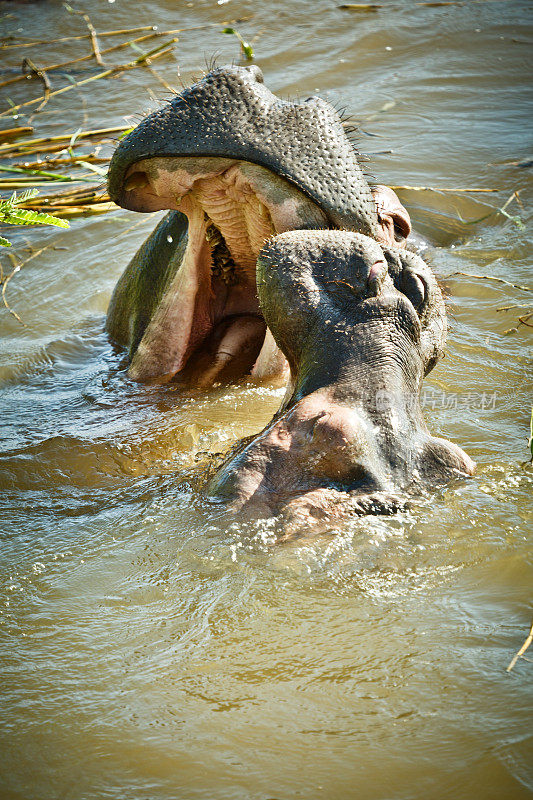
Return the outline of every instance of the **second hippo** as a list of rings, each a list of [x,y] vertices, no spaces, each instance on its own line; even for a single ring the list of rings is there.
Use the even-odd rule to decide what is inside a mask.
[[[456,444],[431,435],[425,423],[420,403],[421,382],[441,356],[446,336],[446,314],[441,291],[430,269],[418,255],[381,246],[375,240],[357,233],[334,231],[293,231],[271,238],[259,256],[257,271],[259,297],[265,320],[290,366],[290,384],[281,409],[259,435],[237,445],[211,481],[210,492],[237,511],[256,516],[287,515],[308,521],[343,514],[392,512],[404,504],[408,496],[473,473],[475,464]]]

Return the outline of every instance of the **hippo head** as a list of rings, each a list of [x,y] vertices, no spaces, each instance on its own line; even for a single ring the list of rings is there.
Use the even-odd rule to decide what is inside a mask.
[[[315,96],[299,102],[281,100],[266,88],[259,68],[234,66],[215,69],[142,122],[119,144],[109,167],[109,194],[116,203],[128,209],[145,212],[167,209],[180,211],[187,217],[187,235],[181,258],[180,274],[174,284],[167,282],[159,316],[155,312],[143,342],[144,326],[135,336],[130,375],[140,380],[168,380],[182,372],[195,352],[195,384],[202,384],[198,373],[209,374],[210,349],[220,353],[220,342],[233,353],[249,344],[242,375],[251,370],[265,338],[266,330],[256,295],[256,260],[265,241],[272,235],[298,229],[345,229],[365,234],[387,245],[402,244],[410,230],[409,216],[387,187],[375,187],[373,195],[359,167],[357,155],[334,108]],[[131,328],[131,324],[110,322],[107,329]]]
[[[407,495],[472,473],[474,464],[460,448],[450,442],[432,436],[425,425],[419,399],[422,381],[441,355],[446,337],[446,317],[442,294],[432,272],[420,257],[408,252],[381,247],[375,240],[359,233],[335,231],[297,231],[284,233],[270,240],[259,256],[257,274],[259,295],[266,322],[289,363],[291,376],[288,393],[280,411],[262,433],[238,448],[211,482],[211,491],[237,508],[262,515],[293,514],[307,519],[330,516],[346,510],[353,514],[393,511],[403,504]]]
[[[331,384],[337,393],[344,386],[349,393],[374,372],[380,356],[393,363],[402,365],[410,394],[418,394],[422,377],[432,369],[443,352],[447,328],[445,307],[441,291],[431,270],[421,257],[411,252],[384,247],[374,240],[359,233],[326,231],[298,232],[283,233],[266,244],[259,258],[257,274],[259,297],[265,318],[276,341],[288,359],[291,370],[291,382],[298,398],[315,381]]]

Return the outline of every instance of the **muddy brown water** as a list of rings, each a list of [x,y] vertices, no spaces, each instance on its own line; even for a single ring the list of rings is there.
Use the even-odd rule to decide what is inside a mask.
[[[70,231],[21,229],[12,236],[16,247],[52,245],[10,281],[9,300],[27,326],[1,311],[2,436],[0,661],[1,678],[1,798],[24,800],[103,798],[330,799],[527,798],[533,788],[531,733],[531,663],[523,659],[507,674],[505,670],[531,625],[531,467],[526,464],[531,395],[530,328],[516,323],[533,297],[511,285],[454,273],[486,275],[531,287],[531,171],[514,163],[530,160],[531,3],[483,2],[433,6],[398,0],[369,13],[342,10],[329,0],[259,3],[87,1],[84,5],[98,31],[152,24],[168,30],[253,15],[235,26],[253,43],[270,88],[287,97],[319,93],[361,121],[360,148],[372,158],[366,168],[377,180],[395,185],[499,189],[494,195],[401,191],[418,230],[430,240],[429,258],[449,294],[450,332],[447,356],[427,380],[425,411],[432,430],[457,441],[479,464],[476,476],[421,499],[407,512],[388,518],[368,517],[338,526],[330,536],[275,546],[271,525],[226,519],[197,494],[197,452],[223,449],[240,436],[258,431],[279,404],[280,390],[246,384],[186,399],[171,388],[146,388],[127,381],[121,358],[103,334],[104,313],[115,281],[158,217],[120,211],[73,221]],[[118,79],[96,82],[52,100],[34,120],[37,136],[121,124],[128,115],[152,108],[165,91],[152,72],[139,68]],[[220,33],[220,26],[182,32],[175,57],[153,62],[153,68],[175,87],[199,73],[214,52],[222,63],[239,58],[237,39]],[[85,33],[84,20],[51,3],[0,3],[2,34],[29,39]],[[32,49],[30,55],[44,65],[81,55],[88,43],[66,42]],[[499,214],[475,223],[519,189],[523,208],[514,201],[506,211],[522,218],[525,228]],[[38,94],[34,83],[4,90],[15,103]],[[2,55],[3,78],[21,63],[21,51],[9,50]]]

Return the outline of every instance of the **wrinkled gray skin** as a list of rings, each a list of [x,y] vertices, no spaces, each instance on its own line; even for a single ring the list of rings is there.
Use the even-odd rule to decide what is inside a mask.
[[[309,522],[338,515],[389,512],[399,509],[409,494],[472,474],[475,466],[471,459],[455,444],[429,434],[419,402],[422,381],[441,355],[447,334],[444,301],[434,275],[421,258],[413,253],[381,247],[376,241],[360,234],[336,231],[294,231],[271,238],[259,256],[257,275],[260,301],[267,324],[290,365],[290,385],[281,410],[259,435],[238,445],[211,481],[210,491],[236,509],[258,517],[283,514],[287,520]]]
[[[376,186],[371,193],[335,109],[316,96],[299,103],[280,100],[265,87],[260,70],[256,66],[217,68],[150,116],[120,143],[109,166],[109,194],[122,207],[139,211],[171,210],[138,252],[116,285],[108,312],[107,329],[112,338],[129,349],[129,374],[134,380],[163,383],[171,380],[196,388],[231,381],[248,374],[260,378],[286,375],[286,364],[266,326],[257,297],[255,267],[258,254],[268,237],[290,230],[340,228],[361,232],[389,245],[402,245],[410,230],[409,217],[390,188]]]

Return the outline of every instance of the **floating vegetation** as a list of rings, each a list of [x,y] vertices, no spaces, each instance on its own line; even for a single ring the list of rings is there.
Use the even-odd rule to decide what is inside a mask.
[[[98,187],[78,188],[59,193],[40,196],[34,200],[25,201],[24,207],[36,210],[45,209],[60,218],[67,218],[92,215],[105,213],[118,208],[104,191]]]
[[[33,133],[33,128],[29,126],[18,126],[18,127],[6,129],[0,131],[0,143],[9,142],[17,138]]]
[[[10,159],[11,163],[0,166],[0,174],[7,176],[0,178],[0,190],[18,191],[29,188],[40,189],[58,184],[86,184],[66,189],[59,189],[41,194],[25,195],[23,200],[19,197],[19,207],[37,212],[51,213],[60,218],[107,212],[116,207],[104,190],[104,186],[109,158],[99,156],[102,145],[112,143],[111,134],[125,134],[131,129],[128,125],[83,131],[79,130],[49,137],[30,138],[0,145],[0,155]]]
[[[459,275],[468,277],[479,280],[487,280],[496,282],[507,285],[513,288],[524,291],[533,291],[532,287],[522,285],[514,283],[500,277],[494,276],[477,274],[461,271],[457,271],[451,274],[454,276]]]
[[[526,158],[526,159],[495,162],[492,164],[499,166],[513,166],[517,167],[521,169],[527,169],[533,167],[533,158]]]
[[[485,215],[477,219],[469,221],[464,221],[464,225],[471,225],[476,224],[485,220],[496,214],[501,214],[515,224],[518,228],[522,229],[525,227],[520,216],[516,215],[510,215],[506,210],[510,203],[516,200],[521,205],[520,197],[519,196],[521,190],[515,190],[501,208],[490,206],[491,210]]]
[[[513,669],[517,662],[519,658],[523,657],[526,651],[533,642],[533,626],[532,624],[529,634],[526,639],[524,643],[520,649],[515,655],[508,666],[506,671],[509,672]],[[533,410],[532,412],[532,426],[533,424]],[[532,438],[533,436],[533,428],[532,430]],[[532,459],[533,457],[533,449],[532,451]],[[531,445],[531,438],[530,440],[530,447]]]
[[[426,186],[396,185],[390,187],[395,190],[404,190],[426,192],[458,193],[489,193],[498,192],[499,190],[495,188],[454,188],[434,187]]]
[[[353,10],[361,12],[376,12],[383,7],[381,4],[361,3],[349,3],[340,5],[339,8],[343,10]]]
[[[533,324],[529,321],[533,316],[533,310],[529,311],[524,314],[518,316],[516,324],[504,331],[504,335],[508,335],[512,333],[517,333],[520,325],[523,325],[527,327],[533,328]],[[512,304],[508,306],[497,308],[496,312],[506,311],[519,308],[532,309],[531,305]]]
[[[40,103],[38,110],[41,110],[46,102],[52,97],[71,91],[94,81],[114,76],[120,72],[132,69],[152,61],[157,57],[167,54],[171,51],[174,44],[178,42],[178,38],[175,37],[131,61],[111,68],[102,72],[72,83],[55,91],[46,93],[41,97],[21,103],[17,105],[13,105],[8,109],[0,113],[0,117],[14,113],[24,107]]]
[[[480,208],[487,209],[482,215],[472,219],[464,219],[458,208],[455,212],[454,217],[455,224],[461,227],[473,226],[498,215],[501,215],[510,221],[520,229],[524,229],[524,223],[519,215],[512,215],[506,210],[514,200],[522,207],[520,196],[521,188],[513,192],[504,204],[500,207],[491,205],[487,203],[478,204]],[[490,194],[498,192],[500,189],[492,188],[482,188],[464,187],[454,188],[423,186],[401,185],[391,185],[392,189],[400,194],[405,191],[410,192],[424,192],[447,195],[458,195],[459,197],[470,194]]]

